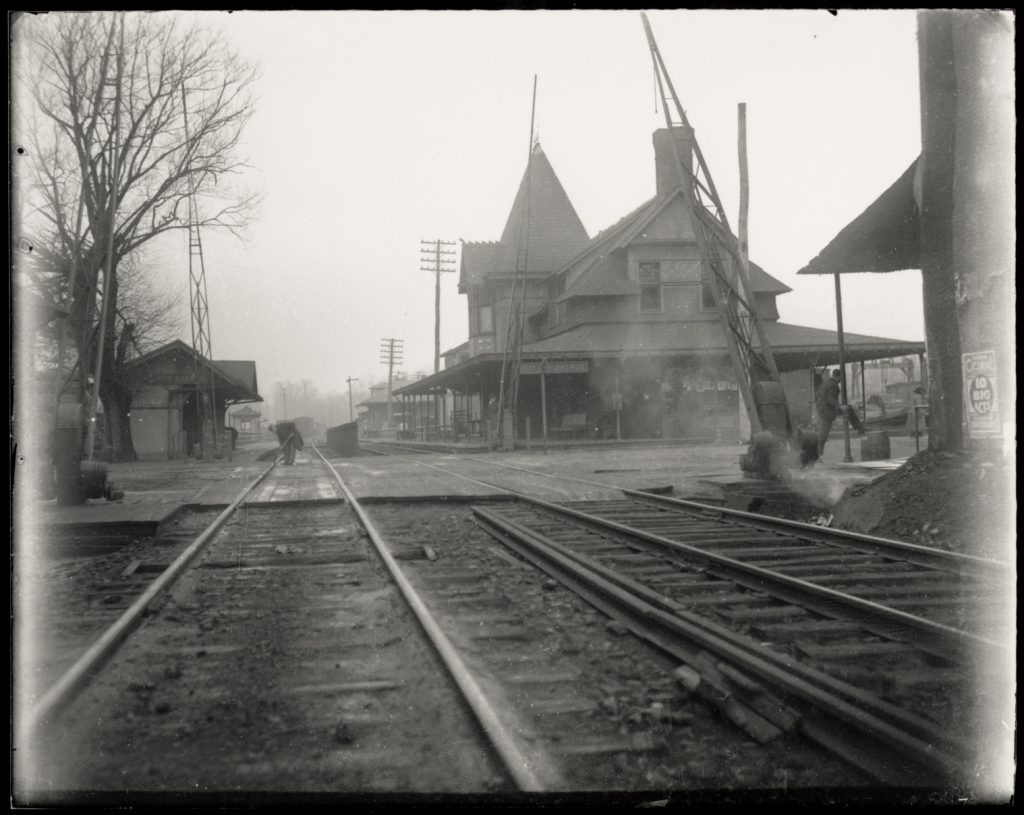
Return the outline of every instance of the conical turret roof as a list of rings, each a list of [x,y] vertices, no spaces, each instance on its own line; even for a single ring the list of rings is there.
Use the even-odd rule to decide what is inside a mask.
[[[560,268],[589,243],[589,238],[576,212],[539,143],[534,146],[528,169],[524,174],[501,237],[500,241],[519,257],[518,268],[530,272],[551,272]],[[528,214],[528,229],[523,228]]]

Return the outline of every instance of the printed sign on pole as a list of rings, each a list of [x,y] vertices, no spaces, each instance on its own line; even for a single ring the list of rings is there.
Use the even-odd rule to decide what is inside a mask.
[[[998,438],[1003,434],[999,417],[996,384],[995,351],[985,351],[962,354],[962,361],[965,401],[967,417],[968,432],[969,438]]]

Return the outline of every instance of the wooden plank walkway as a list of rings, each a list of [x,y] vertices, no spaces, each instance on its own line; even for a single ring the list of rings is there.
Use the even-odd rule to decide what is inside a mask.
[[[60,506],[53,500],[40,503],[39,527],[44,534],[57,537],[71,535],[154,536],[160,526],[188,507],[216,509],[230,505],[248,485],[269,466],[269,462],[251,462],[242,467],[225,463],[189,468],[178,462],[149,462],[144,465],[148,475],[158,475],[162,488],[149,490],[141,480],[138,490],[127,490],[123,499],[115,501],[96,499],[74,506]],[[294,466],[278,465],[248,498],[248,502],[255,505],[286,502],[341,501],[328,469],[306,451],[301,451]]]
[[[502,494],[502,490],[472,483],[457,476],[417,464],[414,459],[394,459],[379,457],[361,457],[332,462],[333,466],[357,499],[373,501],[435,497],[450,497],[465,500]],[[425,460],[434,457],[424,456]]]
[[[341,500],[341,496],[328,469],[306,449],[298,453],[294,465],[278,464],[265,480],[248,496],[246,503],[250,505],[271,503],[296,502],[335,501]]]

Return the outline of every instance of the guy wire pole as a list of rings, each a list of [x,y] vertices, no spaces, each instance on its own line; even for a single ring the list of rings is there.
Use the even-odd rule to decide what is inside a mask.
[[[738,138],[740,189],[738,225],[738,234],[740,257],[745,271],[749,275],[748,217],[749,205],[749,186],[746,137],[746,103],[738,103]]]
[[[120,130],[121,84],[123,80],[124,62],[124,11],[119,18],[120,26],[113,118],[113,127],[110,138],[112,148],[110,198],[110,221],[107,241],[99,331],[91,404],[86,434],[87,458],[91,461],[94,456],[94,451],[96,416],[99,403],[107,318],[109,307],[110,283],[113,272],[114,241],[116,230],[116,218],[118,203],[118,184],[120,168],[120,146],[119,142]],[[106,78],[105,74],[100,80],[105,84]]]
[[[519,366],[523,325],[522,308],[516,297],[519,272],[519,251],[524,248],[524,265],[522,278],[523,298],[524,302],[528,267],[529,224],[532,177],[532,159],[534,144],[534,131],[537,79],[535,73],[533,84],[525,194],[522,207],[523,214],[517,239],[516,254],[509,299],[509,310],[504,353],[499,384],[498,414],[499,441],[504,440],[505,414],[505,404],[507,400],[510,405],[508,412],[512,425],[510,435],[514,440],[515,414],[518,390]]]

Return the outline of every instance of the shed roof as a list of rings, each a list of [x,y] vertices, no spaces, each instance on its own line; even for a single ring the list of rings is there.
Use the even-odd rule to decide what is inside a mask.
[[[218,375],[215,385],[218,396],[232,402],[256,402],[263,401],[256,388],[256,373],[254,361],[212,361],[212,367]],[[182,355],[205,362],[189,345],[180,340],[175,340],[127,362],[124,369],[142,380],[146,379],[142,373],[145,368],[157,359],[164,356]]]
[[[824,249],[796,274],[821,274],[871,272],[888,272],[920,268],[920,223],[914,189],[918,160],[917,158],[901,176],[856,218],[840,231]]]

